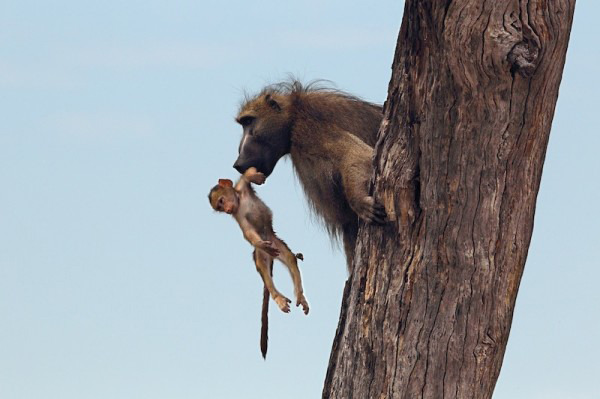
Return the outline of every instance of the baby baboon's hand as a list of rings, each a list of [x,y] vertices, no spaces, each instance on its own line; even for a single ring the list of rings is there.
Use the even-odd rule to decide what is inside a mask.
[[[262,185],[265,181],[266,179],[265,175],[261,172],[256,172],[252,177],[251,182],[258,185]]]
[[[254,167],[250,167],[244,174],[245,178],[252,183],[256,184],[261,185],[265,182],[266,178],[266,177],[262,172],[258,172],[256,168]]]
[[[274,299],[277,304],[281,310],[285,313],[289,313],[290,312],[290,308],[289,304],[291,303],[291,300],[286,297],[282,295],[280,295],[275,298]]]
[[[373,197],[367,195],[359,205],[357,211],[358,216],[363,220],[370,223],[379,224],[385,224],[387,221],[387,215],[384,206],[376,202]]]
[[[296,305],[297,306],[302,305],[303,310],[304,314],[308,314],[309,312],[309,306],[307,301],[303,294],[298,295]]]
[[[279,256],[279,250],[275,247],[271,241],[259,241],[256,246],[257,247],[263,250],[269,254],[270,256],[275,257]]]

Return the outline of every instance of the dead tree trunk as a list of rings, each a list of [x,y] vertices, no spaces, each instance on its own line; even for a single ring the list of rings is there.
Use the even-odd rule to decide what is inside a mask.
[[[575,0],[406,0],[382,127],[376,148],[373,190],[384,203],[392,221],[387,227],[361,226],[353,273],[346,286],[340,319],[323,392],[323,398],[358,399],[383,398],[490,398],[499,374],[510,329],[514,305],[532,233],[535,203],[567,48]]]

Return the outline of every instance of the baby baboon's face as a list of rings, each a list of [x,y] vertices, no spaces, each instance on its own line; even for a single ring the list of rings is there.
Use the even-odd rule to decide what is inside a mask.
[[[224,212],[228,214],[235,214],[239,207],[239,197],[232,185],[231,181],[227,179],[220,179],[218,184],[212,188],[209,194],[209,201],[213,209],[220,212]]]

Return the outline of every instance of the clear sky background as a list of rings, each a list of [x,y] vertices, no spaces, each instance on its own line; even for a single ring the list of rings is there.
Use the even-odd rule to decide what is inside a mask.
[[[384,102],[403,6],[402,1],[359,2],[335,1],[104,1],[100,2],[4,0],[0,5],[0,399],[319,398],[338,317],[346,267],[342,252],[331,245],[324,231],[311,217],[289,161],[281,163],[259,193],[275,214],[275,228],[293,249],[306,255],[301,267],[311,311],[307,317],[297,308],[285,316],[272,305],[268,361],[262,361],[258,346],[262,284],[251,260],[251,250],[231,217],[212,212],[205,195],[219,177],[237,178],[233,167],[241,129],[232,121],[245,90],[252,92],[293,72],[302,79],[326,78],[339,87],[374,102]],[[519,294],[512,330],[495,398],[600,398],[600,289],[599,232],[600,173],[598,121],[600,83],[599,2],[579,0],[540,191],[533,238]],[[276,264],[275,282],[285,293],[292,294],[289,276]]]

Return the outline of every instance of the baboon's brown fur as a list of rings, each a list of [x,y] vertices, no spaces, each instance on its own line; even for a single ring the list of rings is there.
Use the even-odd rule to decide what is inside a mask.
[[[236,119],[243,126],[244,131],[239,150],[240,154],[234,166],[241,173],[253,166],[268,176],[282,156],[290,154],[295,171],[314,211],[321,216],[329,233],[335,238],[342,236],[349,269],[352,263],[359,218],[368,222],[383,223],[385,219],[385,211],[368,192],[368,181],[371,176],[373,148],[382,116],[381,107],[336,90],[321,88],[311,85],[304,87],[297,81],[265,87],[257,96],[245,100]]]

